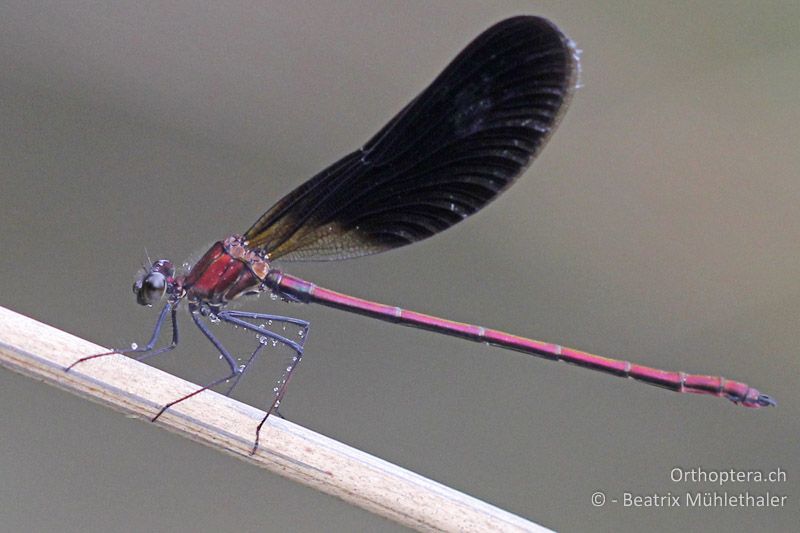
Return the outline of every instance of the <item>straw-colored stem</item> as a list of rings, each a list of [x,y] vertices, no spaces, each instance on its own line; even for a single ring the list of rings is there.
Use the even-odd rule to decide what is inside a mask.
[[[264,412],[211,391],[204,392],[166,411],[156,422],[159,426],[326,493],[411,528],[423,531],[543,531],[540,526],[411,472],[277,417],[270,417],[262,429],[259,449],[255,455],[250,455],[256,426],[263,417]],[[80,358],[108,350],[94,344],[6,309],[0,307],[0,365],[119,410],[149,420],[163,405],[196,389],[196,385],[121,355],[113,355],[85,362],[67,373],[65,368]]]

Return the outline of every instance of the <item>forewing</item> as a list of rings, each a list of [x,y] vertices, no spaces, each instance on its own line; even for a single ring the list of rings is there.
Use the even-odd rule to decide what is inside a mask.
[[[361,149],[350,154],[318,174],[279,201],[244,234],[251,248],[263,250],[273,259],[298,260],[332,260],[367,255],[403,246],[437,234],[481,209],[509,186],[535,157],[557,125],[567,105],[576,81],[577,55],[573,43],[550,22],[538,17],[522,16],[501,21],[479,36],[422,92]]]

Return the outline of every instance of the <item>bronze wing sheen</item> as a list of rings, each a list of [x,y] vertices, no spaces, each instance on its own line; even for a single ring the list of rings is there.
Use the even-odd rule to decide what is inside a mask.
[[[431,84],[384,127],[364,147],[348,155],[295,189],[271,207],[243,236],[251,249],[266,252],[268,258],[292,261],[333,260],[373,254],[413,243],[437,234],[478,211],[514,182],[545,144],[565,111],[576,82],[577,56],[574,44],[548,20],[531,16],[519,16],[496,23],[470,43]]]

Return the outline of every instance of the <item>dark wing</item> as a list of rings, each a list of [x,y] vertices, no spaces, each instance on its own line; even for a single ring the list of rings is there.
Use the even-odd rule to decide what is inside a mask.
[[[537,154],[559,122],[576,82],[577,56],[574,44],[546,19],[521,15],[498,23],[476,38],[422,93],[409,104],[368,143],[310,179],[275,204],[243,235],[252,248],[265,251],[271,259],[302,260],[326,260],[347,258],[381,252],[422,240],[446,229],[481,209],[512,183]]]

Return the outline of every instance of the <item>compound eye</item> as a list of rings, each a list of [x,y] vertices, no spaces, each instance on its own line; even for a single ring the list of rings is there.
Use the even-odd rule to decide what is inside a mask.
[[[166,277],[161,272],[151,272],[142,279],[134,283],[133,290],[137,297],[137,302],[141,305],[151,306],[162,298],[165,292],[167,284]]]

